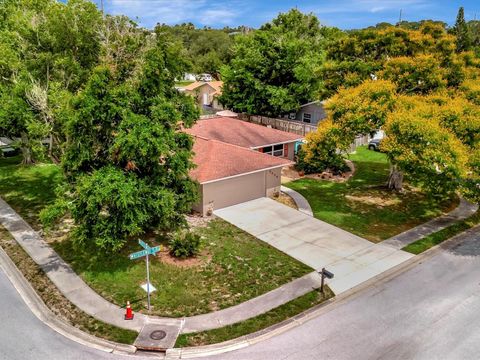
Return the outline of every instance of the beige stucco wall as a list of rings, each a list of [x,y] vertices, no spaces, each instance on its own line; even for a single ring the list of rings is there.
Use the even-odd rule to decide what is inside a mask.
[[[205,93],[208,94],[208,102],[210,106],[213,100],[213,94],[216,90],[207,84],[205,84],[201,86],[194,90],[188,90],[184,92],[186,93],[193,96],[197,98],[197,103],[200,107],[203,106],[203,97]]]
[[[240,176],[215,182],[204,184],[200,186],[201,196],[201,202],[192,208],[206,216],[210,210],[214,210],[234,205],[262,197],[266,196],[270,196],[280,191],[281,177],[281,168],[270,170]]]

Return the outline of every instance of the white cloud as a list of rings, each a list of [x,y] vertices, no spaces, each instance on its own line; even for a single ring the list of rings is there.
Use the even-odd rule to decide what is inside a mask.
[[[225,25],[232,24],[235,19],[237,18],[238,14],[228,9],[209,9],[200,13],[198,17],[199,22],[205,25],[210,25],[221,24]]]
[[[366,12],[375,13],[379,12],[404,9],[417,10],[431,6],[431,1],[427,0],[345,0],[336,2],[324,1],[320,2],[320,4],[309,10],[319,14],[350,13]]]
[[[230,25],[237,19],[242,12],[243,5],[239,1],[227,7],[223,1],[208,0],[105,0],[105,7],[108,12],[114,14],[126,14],[132,18],[137,18],[141,25],[151,27],[158,23],[175,24],[185,22],[192,22],[204,25]]]

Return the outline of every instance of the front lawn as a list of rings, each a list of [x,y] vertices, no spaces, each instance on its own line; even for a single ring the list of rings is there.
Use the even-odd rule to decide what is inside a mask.
[[[219,219],[211,221],[206,227],[195,229],[204,237],[204,247],[201,255],[194,261],[190,260],[175,265],[165,252],[159,257],[152,257],[150,269],[151,282],[159,290],[152,295],[153,314],[177,317],[206,313],[235,305],[274,289],[313,270],[228,223]],[[128,254],[141,249],[138,244],[132,243],[118,254],[107,256],[90,252],[75,251],[69,239],[53,244],[55,249],[86,281],[91,287],[108,300],[123,306],[128,299],[131,303],[134,310],[144,309],[146,299],[145,292],[139,287],[146,279],[145,260],[129,261]],[[165,240],[157,237],[156,241],[149,241],[150,245],[166,244]]]
[[[356,153],[350,155],[350,159],[354,162],[356,169],[354,176],[347,181],[342,183],[306,178],[291,182],[285,185],[302,194],[309,202],[316,218],[327,222],[374,242],[382,241],[451,210],[458,204],[458,199],[448,199],[440,200],[429,197],[417,189],[407,186],[405,192],[401,194],[390,192],[384,186],[389,173],[389,165],[385,154],[368,150],[364,147],[359,147]]]
[[[217,219],[195,230],[203,236],[204,245],[201,254],[195,259],[177,263],[164,251],[160,257],[153,257],[151,263],[151,282],[159,290],[152,295],[153,314],[178,317],[205,313],[235,305],[274,289],[313,270],[312,269],[226,222]],[[139,286],[146,280],[145,260],[130,261],[127,257],[129,253],[141,250],[135,240],[119,253],[111,255],[103,255],[94,249],[89,251],[75,248],[69,236],[60,231],[45,237],[55,249],[93,289],[110,301],[123,307],[128,299],[135,310],[145,309],[146,294]],[[54,199],[54,189],[62,179],[59,168],[54,165],[18,166],[19,160],[0,159],[0,195],[16,209],[30,224],[39,229],[38,212]],[[167,246],[167,241],[159,235],[153,235],[149,241],[150,245],[162,244]]]
[[[55,199],[55,187],[62,181],[63,177],[58,166],[53,164],[40,164],[33,166],[26,166],[20,165],[21,156],[9,158],[0,158],[0,196],[26,220],[35,230],[39,230],[38,213]]]

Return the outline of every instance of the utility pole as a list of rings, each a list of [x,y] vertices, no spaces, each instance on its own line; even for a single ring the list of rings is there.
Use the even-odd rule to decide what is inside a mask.
[[[104,18],[104,0],[100,0],[101,4],[101,9],[102,15]]]
[[[400,9],[399,20],[399,25],[402,21],[402,10],[404,9]]]

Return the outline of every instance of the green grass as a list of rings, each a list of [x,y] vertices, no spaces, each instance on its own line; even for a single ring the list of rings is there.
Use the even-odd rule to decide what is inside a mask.
[[[137,332],[116,327],[98,320],[90,316],[79,309],[68,300],[61,293],[41,269],[29,256],[4,228],[0,226],[0,245],[18,268],[47,306],[53,313],[64,321],[92,335],[116,342],[127,344],[133,344],[138,334]]]
[[[451,238],[456,235],[469,229],[479,224],[480,222],[480,213],[478,210],[476,213],[467,219],[459,222],[444,229],[427,236],[419,240],[404,247],[402,250],[409,252],[416,255],[421,253]]]
[[[206,313],[235,305],[274,289],[311,271],[310,268],[224,221],[218,219],[210,222],[207,227],[195,230],[204,238],[203,253],[197,257],[197,263],[190,267],[183,267],[163,261],[166,252],[159,258],[154,256],[151,260],[150,273],[152,284],[159,290],[152,295],[153,314],[176,317],[189,316]],[[54,243],[55,249],[86,281],[91,287],[108,300],[122,306],[128,299],[136,311],[145,309],[145,292],[139,287],[145,280],[145,261],[141,259],[133,261],[128,259],[128,254],[141,249],[134,242],[117,254],[110,256],[88,252],[76,251],[70,240]],[[151,245],[167,244],[159,236],[156,241],[149,241]]]
[[[199,346],[217,343],[229,340],[261,330],[292,317],[312,307],[325,301],[334,295],[327,286],[323,296],[319,291],[312,291],[283,305],[263,314],[245,321],[217,329],[197,333],[183,334],[178,337],[175,347]]]
[[[195,81],[178,81],[174,84],[177,86],[182,87],[187,86],[193,83]]]
[[[160,258],[153,257],[151,263],[151,282],[159,290],[152,295],[153,314],[178,317],[205,313],[235,305],[274,289],[313,270],[225,221],[214,220],[206,227],[196,229],[204,237],[202,252],[190,267],[184,267],[163,261],[168,255],[164,252]],[[56,242],[52,233],[46,238],[63,259],[67,261],[82,278],[94,289],[108,300],[123,307],[128,299],[136,311],[145,310],[146,296],[140,286],[146,279],[144,259],[130,261],[127,254],[140,250],[139,245],[134,241],[119,253],[112,255],[104,255],[95,250],[76,249],[68,235],[59,237]],[[18,166],[19,160],[0,159],[0,195],[8,202],[34,227],[39,228],[38,212],[54,199],[54,189],[62,179],[59,168],[54,165]],[[151,238],[149,244],[166,244],[166,239],[159,235]]]
[[[330,223],[374,242],[379,242],[427,221],[452,209],[458,204],[458,199],[445,199],[441,200],[430,197],[419,191],[407,186],[405,193],[395,193],[387,190],[384,186],[389,173],[389,165],[385,154],[368,150],[364,147],[359,147],[356,153],[351,155],[350,159],[355,163],[356,174],[345,183],[336,183],[330,181],[304,178],[285,185],[301,193],[309,202],[316,218]]]
[[[37,230],[39,229],[38,214],[43,208],[55,199],[55,188],[61,182],[63,178],[59,167],[53,164],[39,164],[34,166],[28,165],[20,165],[21,157],[16,157],[0,159],[0,196],[11,206],[30,224]]]

